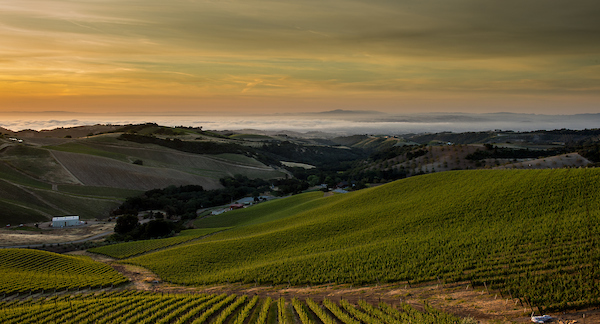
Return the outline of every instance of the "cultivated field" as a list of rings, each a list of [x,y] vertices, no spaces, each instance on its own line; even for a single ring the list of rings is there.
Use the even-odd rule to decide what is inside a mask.
[[[184,230],[177,236],[160,239],[144,240],[129,242],[115,244],[94,248],[87,250],[90,252],[101,254],[114,258],[119,259],[127,258],[149,252],[195,240],[215,232],[218,232],[229,228],[209,228],[205,229],[200,229]]]
[[[19,301],[2,302],[0,317],[2,323],[99,323],[175,323],[179,324],[188,323],[196,324],[201,323],[264,324],[285,324],[342,323],[349,324],[370,323],[374,324],[385,323],[410,323],[417,324],[434,323],[443,324],[458,323],[461,319],[437,310],[425,304],[418,309],[408,304],[391,305],[383,302],[378,305],[373,305],[361,300],[356,305],[345,300],[335,301],[328,299],[318,302],[311,299],[262,298],[255,296],[228,294],[213,295],[197,294],[176,294],[168,295],[129,291],[120,291],[110,293],[65,295]],[[475,323],[469,320],[461,323]]]
[[[595,198],[600,190],[600,171],[593,169],[561,169],[555,170],[456,171],[409,178],[386,185],[349,194],[327,197],[314,193],[296,196],[296,202],[284,200],[265,203],[247,210],[230,212],[197,222],[200,226],[209,227],[238,226],[185,246],[176,247],[126,260],[130,263],[148,268],[167,281],[187,285],[230,282],[303,285],[308,284],[340,283],[365,284],[396,282],[412,284],[431,281],[450,282],[466,281],[473,285],[495,290],[501,295],[515,298],[529,309],[562,309],[595,305],[600,295],[598,251],[595,247],[599,237],[600,202]],[[257,216],[261,217],[253,224],[250,220]]]
[[[94,261],[89,258],[81,256],[67,256],[44,251],[20,249],[0,249],[0,293],[12,295],[16,293],[69,290],[87,288],[119,285],[127,282],[128,280],[108,265]]]
[[[192,184],[201,185],[206,189],[214,189],[220,187],[218,180],[191,174],[171,169],[142,166],[118,161],[113,159],[83,154],[56,151],[54,154],[59,161],[78,179],[86,186],[105,187],[113,187],[126,189],[143,190],[149,190],[155,188],[162,188],[172,185],[187,185]]]

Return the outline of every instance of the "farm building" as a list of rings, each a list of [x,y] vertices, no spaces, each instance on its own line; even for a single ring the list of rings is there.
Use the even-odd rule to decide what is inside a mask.
[[[66,216],[64,217],[53,217],[52,220],[52,226],[55,227],[66,227],[71,226],[80,225],[81,223],[79,219],[79,216]]]
[[[244,208],[244,204],[231,204],[230,206],[230,210],[232,210]]]

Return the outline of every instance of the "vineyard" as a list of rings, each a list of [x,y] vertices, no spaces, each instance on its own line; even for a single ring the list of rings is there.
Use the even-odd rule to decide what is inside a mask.
[[[26,293],[84,289],[89,288],[97,288],[122,284],[129,281],[108,265],[96,262],[84,257],[62,255],[43,251],[20,249],[2,249],[0,253],[0,293],[7,295],[18,293]]]
[[[168,238],[136,241],[115,244],[93,248],[88,250],[90,252],[96,253],[119,259],[126,258],[152,251],[184,243],[210,234],[216,232],[227,229],[228,228],[209,228],[205,229],[184,230],[177,236]]]
[[[262,298],[243,295],[163,294],[126,290],[119,291],[70,295],[65,294],[46,297],[6,300],[0,302],[0,322],[7,324],[44,323],[111,323],[128,324],[133,323],[188,324],[210,323],[217,324],[228,323],[232,324],[295,323],[309,324],[318,323],[330,324],[337,323],[352,324],[367,323],[371,324],[422,323],[475,323],[468,319],[461,319],[430,307],[426,303],[421,311],[408,304],[391,305],[384,303],[375,306],[362,301],[354,305],[345,300],[337,302],[327,299],[320,303],[308,298],[302,301],[294,298],[290,300],[279,298],[275,303],[270,297]]]
[[[557,169],[547,170],[457,171],[414,177],[378,187],[347,194],[327,197],[312,193],[267,203],[246,210],[233,212],[200,221],[206,227],[236,226],[231,229],[194,242],[133,258],[123,261],[148,268],[165,280],[182,285],[197,285],[226,282],[299,285],[304,284],[339,283],[364,284],[394,282],[417,283],[431,281],[451,282],[466,281],[470,284],[495,290],[501,295],[517,299],[525,306],[544,309],[578,308],[598,304],[600,297],[600,252],[598,248],[600,205],[600,171],[595,169]]]

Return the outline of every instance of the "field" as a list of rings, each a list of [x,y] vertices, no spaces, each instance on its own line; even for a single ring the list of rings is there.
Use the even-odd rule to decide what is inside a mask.
[[[135,196],[143,193],[143,191],[127,189],[116,188],[106,187],[97,187],[77,185],[58,185],[58,191],[72,194],[85,196],[106,197],[125,199],[125,198]]]
[[[140,190],[149,190],[155,188],[161,188],[173,185],[199,184],[208,189],[212,189],[220,187],[218,180],[203,177],[171,169],[142,166],[97,156],[65,152],[55,152],[54,154],[59,161],[78,179],[86,186],[101,187],[114,187],[123,189]]]
[[[120,202],[116,200],[77,196],[54,191],[35,188],[0,180],[0,192],[2,192],[0,212],[0,221],[9,224],[14,224],[45,221],[49,219],[53,216],[69,214],[74,215],[80,215],[82,219],[105,218],[111,210],[119,206]]]
[[[47,220],[53,216],[76,214],[86,219],[108,217],[110,211],[126,198],[137,195],[147,190],[175,185],[202,185],[206,190],[220,188],[219,178],[240,174],[253,178],[263,178],[267,179],[283,177],[284,173],[241,154],[219,154],[215,155],[186,153],[150,144],[142,144],[117,140],[118,134],[107,134],[81,138],[55,138],[34,136],[19,144],[0,139],[0,201],[0,224],[17,224]]]
[[[415,324],[434,323],[442,324],[451,323],[473,323],[439,311],[425,304],[420,311],[408,304],[391,305],[383,302],[378,305],[373,305],[363,301],[353,304],[345,300],[337,302],[328,299],[318,302],[311,299],[300,300],[295,298],[290,299],[280,298],[276,300],[254,296],[227,294],[216,295],[196,294],[162,294],[126,291],[65,295],[1,302],[0,319],[2,323],[137,323],[178,323],[214,323],[251,324],[334,323],[357,324],[361,323],[380,324],[411,323]]]
[[[510,295],[531,308],[552,309],[578,308],[597,304],[600,296],[600,256],[598,250],[600,203],[596,198],[600,189],[600,171],[593,169],[561,169],[553,170],[457,171],[414,177],[378,187],[347,194],[324,197],[311,193],[262,204],[246,210],[231,212],[196,222],[199,227],[237,227],[196,242],[129,259],[124,261],[148,268],[167,281],[185,285],[197,285],[226,282],[273,284],[371,283],[404,282],[411,284],[430,281],[453,282],[466,281],[474,285],[496,290],[502,295]]]
[[[46,182],[78,183],[78,181],[69,174],[53,157],[50,151],[43,149],[21,145],[8,147],[1,156],[1,160],[21,172],[26,174],[33,178]]]
[[[269,178],[281,176],[281,173],[249,157],[239,154],[220,154],[214,155],[186,153],[150,144],[139,144],[130,142],[107,140],[101,140],[101,138],[95,138],[78,145],[85,147],[91,152],[104,152],[105,157],[112,155],[118,156],[117,160],[128,162],[132,162],[137,159],[142,160],[145,166],[168,168],[203,176],[207,177],[218,178],[240,174],[253,178]],[[82,151],[69,150],[68,147],[65,151],[76,153],[86,153]]]
[[[47,216],[60,213],[60,211],[55,207],[51,206],[34,193],[32,188],[27,190],[27,187],[21,186],[0,180],[0,190],[3,194],[1,199],[6,202],[18,205],[38,212],[39,214]]]
[[[68,256],[43,251],[19,249],[1,249],[0,254],[0,293],[11,295],[16,293],[70,290],[76,289],[118,285],[129,281],[108,265],[94,261],[86,257]]]
[[[18,171],[6,163],[0,163],[0,179],[7,180],[11,182],[16,183],[23,185],[44,189],[50,189],[52,188],[51,184],[35,179],[25,174]]]
[[[228,228],[210,228],[206,229],[196,229],[183,231],[177,236],[168,238],[136,241],[121,243],[94,248],[87,250],[90,252],[101,254],[118,259],[126,258],[141,254],[191,241],[213,233],[227,229]]]
[[[45,220],[47,216],[39,212],[39,211],[28,208],[0,198],[0,218],[1,222],[6,224],[17,224]]]
[[[469,145],[442,145],[425,147],[426,154],[415,157],[409,157],[406,153],[387,160],[365,165],[363,169],[372,170],[405,170],[411,175],[422,172],[426,173],[441,172],[453,170],[480,169],[547,169],[571,167],[582,167],[592,162],[575,153],[565,154],[537,159],[512,159],[506,158],[488,159],[484,159],[480,161],[468,160],[467,156],[474,153],[479,150],[485,150],[484,146],[480,144],[473,144]]]

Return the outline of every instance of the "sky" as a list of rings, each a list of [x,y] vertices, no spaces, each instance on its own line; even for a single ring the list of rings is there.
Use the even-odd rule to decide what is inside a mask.
[[[114,114],[250,114],[313,112],[337,109],[354,110],[373,110],[390,113],[457,112],[479,113],[512,112],[543,114],[600,113],[600,0],[530,0],[241,0],[0,0],[0,114],[19,114],[39,111]]]

